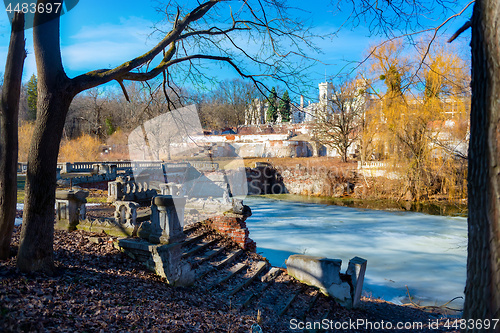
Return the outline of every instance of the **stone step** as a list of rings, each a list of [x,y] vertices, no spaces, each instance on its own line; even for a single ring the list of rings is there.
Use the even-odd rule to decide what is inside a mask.
[[[230,254],[222,261],[216,265],[215,264],[214,268],[218,268],[223,266],[223,265],[231,263],[233,261],[241,255],[245,251],[242,249],[238,249]]]
[[[302,316],[302,318],[304,321],[306,317],[312,310],[313,309],[316,302],[320,296],[321,294],[322,293],[318,290],[317,294],[315,295],[307,308],[304,312]]]
[[[206,236],[208,234],[206,233],[202,233],[202,234],[188,238],[187,239],[183,241],[182,246],[184,247],[189,245],[200,240]]]
[[[228,255],[225,259],[220,262],[219,263],[212,266],[208,269],[201,273],[197,276],[196,280],[200,280],[201,279],[208,274],[216,270],[224,265],[229,263],[236,259],[238,257],[244,252],[242,249],[237,249],[239,250],[234,251]]]
[[[214,284],[207,288],[207,290],[210,290],[219,285],[223,284],[246,267],[247,267],[247,265],[243,263],[237,263],[237,264],[230,268],[229,273],[224,277]]]
[[[321,322],[326,319],[328,319],[329,313],[330,315],[331,310],[328,310],[323,317],[322,316]],[[308,332],[310,333],[316,333],[325,332],[321,329],[313,329]]]
[[[275,278],[281,273],[280,269],[276,267],[272,267],[266,274],[262,279],[264,282],[260,288],[254,292],[241,304],[240,309],[244,308],[249,305],[251,301],[255,298],[257,298],[273,283]]]
[[[204,254],[196,263],[196,264],[200,265],[205,262],[216,256],[220,253],[225,249],[225,246],[222,246],[209,251]]]
[[[199,227],[199,223],[192,223],[192,224],[185,226],[183,229],[184,232],[189,232],[191,230],[197,229]]]
[[[234,288],[228,295],[228,296],[232,296],[236,294],[237,292],[251,284],[256,277],[263,271],[265,270],[267,266],[267,262],[265,261],[259,261],[256,269],[246,281]]]
[[[289,299],[286,303],[284,307],[280,310],[278,316],[280,317],[284,315],[287,311],[288,309],[295,299],[303,290],[301,287],[300,289],[295,292]]]
[[[182,254],[181,259],[184,259],[191,256],[200,251],[219,241],[218,237],[217,239],[216,237],[215,239],[197,244],[190,250]]]

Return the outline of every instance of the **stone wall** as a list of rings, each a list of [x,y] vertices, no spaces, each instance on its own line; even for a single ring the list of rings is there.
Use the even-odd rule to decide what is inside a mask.
[[[227,236],[234,240],[241,248],[254,252],[256,252],[256,243],[249,238],[249,231],[246,225],[246,220],[249,215],[231,214],[225,214],[225,215],[213,217],[205,221],[206,224],[218,232]]]
[[[298,164],[294,167],[275,167],[268,163],[258,163],[255,168],[246,168],[248,187],[248,193],[253,195],[270,194],[280,194],[285,193],[302,195],[317,196],[339,197],[352,194],[356,187],[357,179],[356,169],[343,167],[334,168],[302,166]]]
[[[299,165],[293,168],[278,168],[277,172],[281,175],[283,183],[287,190],[287,193],[304,195],[317,196],[340,197],[344,195],[349,195],[354,191],[356,180],[356,173],[354,169],[340,168],[312,167],[306,167]]]
[[[281,175],[277,171],[270,163],[257,162],[254,168],[246,168],[248,191],[249,196],[250,195],[277,194],[288,193],[286,187],[283,182]]]

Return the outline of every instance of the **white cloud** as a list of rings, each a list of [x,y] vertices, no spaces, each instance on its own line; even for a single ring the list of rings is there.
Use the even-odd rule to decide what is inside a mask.
[[[71,37],[71,39],[81,40],[98,39],[125,39],[129,40],[134,38],[143,42],[144,42],[146,37],[151,31],[152,21],[141,18],[135,17],[124,18],[122,17],[119,24],[104,23],[94,26],[83,26],[80,31]]]
[[[107,23],[94,26],[85,26],[81,28],[79,32],[65,40],[63,40],[61,49],[63,60],[66,70],[80,72],[120,65],[122,63],[140,55],[149,50],[157,41],[154,39],[148,39],[148,36],[151,31],[152,22],[141,18],[131,17],[126,19],[121,18],[119,24],[111,24]]]

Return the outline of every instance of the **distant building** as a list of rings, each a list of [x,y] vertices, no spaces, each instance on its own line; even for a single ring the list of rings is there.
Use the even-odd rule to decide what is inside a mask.
[[[264,124],[266,121],[267,102],[265,102],[257,98],[252,101],[245,111],[245,125],[257,125]]]
[[[307,105],[305,105],[303,96],[300,97],[300,104],[291,103],[291,114],[290,123],[300,124],[301,123],[309,123],[315,121],[326,113],[333,113],[335,110],[333,100],[333,84],[330,82],[321,82],[318,86],[319,93],[318,96],[318,102],[311,103],[310,100]],[[245,114],[245,125],[257,125],[266,124],[266,114],[268,107],[267,100],[256,99],[247,107]],[[280,123],[282,118],[280,114],[278,116],[277,123]]]

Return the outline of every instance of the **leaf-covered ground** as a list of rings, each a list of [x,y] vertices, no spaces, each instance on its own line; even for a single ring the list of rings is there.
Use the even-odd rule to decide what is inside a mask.
[[[251,306],[243,311],[234,309],[227,301],[227,296],[216,289],[207,292],[198,287],[188,288],[171,288],[160,278],[114,248],[112,239],[107,236],[78,231],[73,232],[55,231],[54,252],[59,274],[51,278],[42,273],[22,274],[16,268],[15,253],[18,245],[20,228],[16,227],[13,238],[12,251],[13,256],[7,261],[0,261],[0,332],[33,331],[50,332],[248,332],[257,319],[257,309]],[[364,298],[362,309],[349,311],[329,300],[318,303],[328,314],[328,319],[340,322],[355,321],[359,319],[374,321],[420,321],[427,325],[429,320],[441,322],[440,330],[423,329],[430,332],[450,331],[442,326],[447,320],[438,315],[373,299]],[[290,322],[299,311],[301,296],[287,314],[281,317],[262,309],[261,324],[264,332],[302,331],[290,326]],[[283,300],[289,297],[288,291],[297,288],[296,284],[286,279],[281,286]],[[368,332],[374,330],[358,329],[357,332]]]

